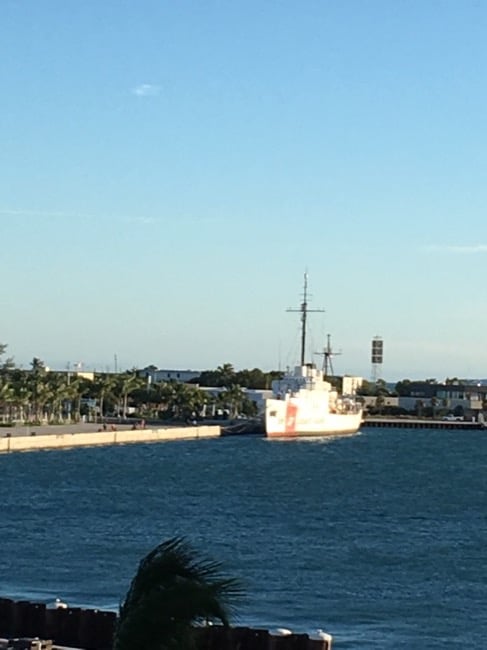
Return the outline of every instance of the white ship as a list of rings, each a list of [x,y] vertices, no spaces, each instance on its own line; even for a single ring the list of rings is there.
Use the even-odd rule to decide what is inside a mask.
[[[354,393],[357,384],[353,380],[348,382],[350,394],[339,393],[326,378],[325,372],[316,368],[313,364],[305,364],[306,320],[309,311],[307,303],[307,277],[305,273],[304,292],[304,299],[299,310],[302,322],[301,343],[301,365],[296,367],[293,372],[287,373],[283,378],[272,383],[273,397],[265,401],[265,428],[266,436],[280,438],[354,434],[359,430],[362,420],[362,407],[356,400]],[[332,353],[328,344],[328,354]]]

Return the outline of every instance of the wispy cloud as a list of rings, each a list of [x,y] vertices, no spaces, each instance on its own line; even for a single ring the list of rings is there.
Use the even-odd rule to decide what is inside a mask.
[[[128,224],[142,224],[147,225],[156,223],[158,219],[146,216],[126,216],[122,215],[118,216],[108,215],[83,214],[71,212],[55,211],[49,211],[29,209],[18,209],[4,208],[0,207],[0,217],[21,218],[33,218],[39,220],[61,219],[74,221],[95,220],[103,219],[109,221],[124,222]]]
[[[157,96],[160,91],[160,87],[157,85],[145,83],[137,85],[133,88],[131,92],[135,95],[140,97],[151,96]]]
[[[119,214],[86,214],[53,210],[51,211],[31,209],[16,209],[0,206],[0,220],[8,218],[11,221],[15,219],[20,219],[37,221],[46,220],[81,221],[102,221],[122,224],[123,223],[132,226],[149,226],[176,219],[179,223],[188,223],[202,225],[206,225],[219,224],[225,221],[223,217],[219,216],[205,216],[189,214],[185,215],[168,215],[154,216]]]
[[[156,223],[158,221],[156,218],[150,217],[146,217],[142,216],[140,217],[130,217],[126,219],[126,222],[134,224],[148,225]]]
[[[426,251],[443,253],[458,254],[468,255],[475,254],[480,254],[487,253],[487,244],[474,244],[470,245],[434,245],[426,246],[425,249]]]
[[[29,210],[21,209],[1,208],[0,206],[0,215],[16,217],[28,217],[51,218],[61,218],[82,219],[91,218],[89,216],[73,213],[68,213],[59,211]]]

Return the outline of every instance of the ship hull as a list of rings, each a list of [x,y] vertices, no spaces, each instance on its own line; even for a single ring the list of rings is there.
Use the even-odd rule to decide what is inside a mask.
[[[332,413],[325,408],[321,408],[315,404],[309,404],[300,400],[286,400],[270,399],[266,401],[265,426],[266,437],[274,438],[319,437],[327,436],[348,435],[356,433],[359,429],[362,421],[362,410],[345,413]]]

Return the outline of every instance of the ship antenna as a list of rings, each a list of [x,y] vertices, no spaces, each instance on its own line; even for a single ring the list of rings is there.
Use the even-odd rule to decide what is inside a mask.
[[[304,274],[304,281],[303,300],[299,309],[288,309],[287,312],[297,312],[301,313],[301,366],[305,366],[305,356],[306,336],[307,314],[313,312],[323,312],[326,310],[320,309],[308,309],[308,275],[306,271]]]

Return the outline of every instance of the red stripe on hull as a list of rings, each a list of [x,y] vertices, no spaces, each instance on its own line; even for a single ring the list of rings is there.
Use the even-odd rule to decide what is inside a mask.
[[[285,431],[285,435],[289,435],[293,436],[296,435],[296,425],[297,413],[298,409],[296,405],[288,401],[286,408]]]

